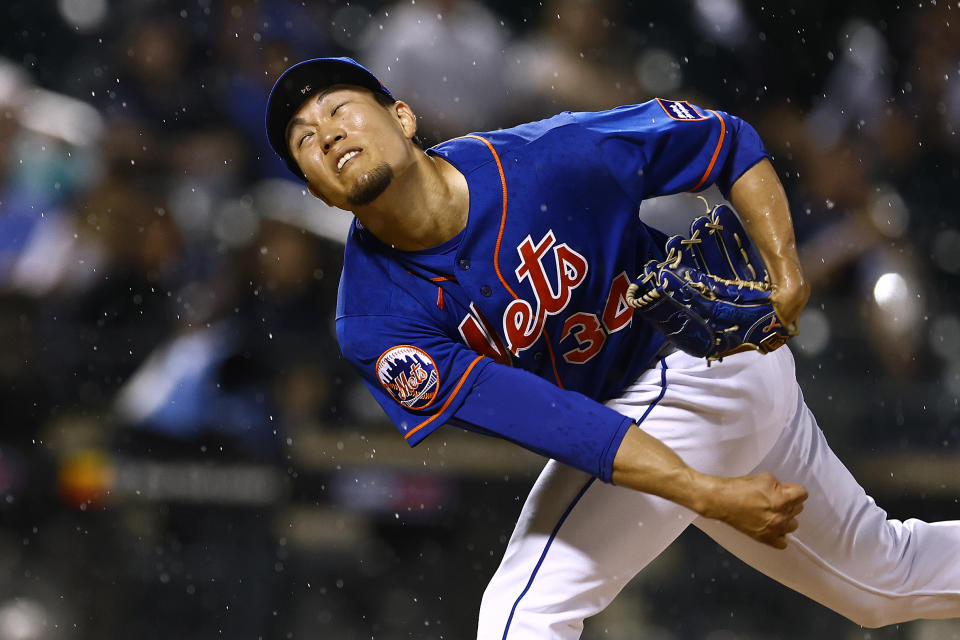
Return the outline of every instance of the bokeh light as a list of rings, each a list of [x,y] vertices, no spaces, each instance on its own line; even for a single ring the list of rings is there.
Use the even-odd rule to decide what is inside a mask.
[[[103,23],[108,13],[107,0],[57,0],[57,7],[63,19],[70,25],[82,31],[94,30]]]

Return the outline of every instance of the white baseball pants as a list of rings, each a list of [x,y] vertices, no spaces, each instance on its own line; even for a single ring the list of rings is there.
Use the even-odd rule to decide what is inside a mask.
[[[802,398],[795,376],[793,357],[787,347],[770,354],[742,353],[712,364],[677,351],[662,359],[608,406],[636,419],[642,428],[675,450],[689,465],[700,471],[727,477],[768,470],[780,480],[804,484],[810,495],[786,550],[777,550],[756,542],[719,521],[701,518],[686,508],[655,496],[603,483],[555,461],[548,462],[529,495],[500,566],[486,590],[480,610],[478,640],[573,640],[580,637],[584,619],[603,610],[629,581],[693,523],[736,556],[767,575],[864,626],[875,627],[921,618],[960,617],[960,521],[933,523],[890,520],[858,484],[830,448]]]

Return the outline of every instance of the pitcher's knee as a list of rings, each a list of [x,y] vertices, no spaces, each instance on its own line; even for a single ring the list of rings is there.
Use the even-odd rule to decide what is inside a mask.
[[[858,602],[846,603],[844,607],[834,608],[837,612],[864,628],[877,628],[909,622],[921,618],[932,618],[955,617],[960,611],[960,597],[933,596],[903,593],[895,596],[883,596],[867,597]]]
[[[838,611],[843,615],[856,624],[866,628],[878,628],[904,621],[890,614],[879,604],[875,606],[866,607],[845,611]]]

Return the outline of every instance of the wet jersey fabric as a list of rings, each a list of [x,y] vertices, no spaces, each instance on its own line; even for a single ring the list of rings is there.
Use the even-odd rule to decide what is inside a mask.
[[[336,321],[340,347],[411,447],[446,423],[513,441],[610,482],[613,456],[634,416],[625,416],[604,406],[655,361],[665,339],[650,327],[634,319],[624,297],[628,284],[648,259],[662,257],[665,234],[643,223],[636,211],[642,199],[717,185],[725,195],[740,175],[767,155],[754,129],[737,117],[684,102],[661,100],[594,113],[564,113],[544,121],[450,140],[428,150],[454,165],[466,178],[470,192],[467,228],[444,244],[426,251],[402,252],[385,245],[355,221],[346,245]]]

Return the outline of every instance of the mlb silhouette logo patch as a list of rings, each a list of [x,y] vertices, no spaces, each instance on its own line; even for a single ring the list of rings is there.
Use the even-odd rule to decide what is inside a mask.
[[[692,105],[687,101],[682,101],[666,100],[658,98],[656,100],[664,110],[672,119],[680,121],[696,121],[708,119],[702,114]]]
[[[435,399],[439,389],[439,376],[435,362],[425,351],[410,345],[399,345],[386,350],[377,361],[376,368],[378,379],[394,400],[407,409],[416,410],[427,408]]]

